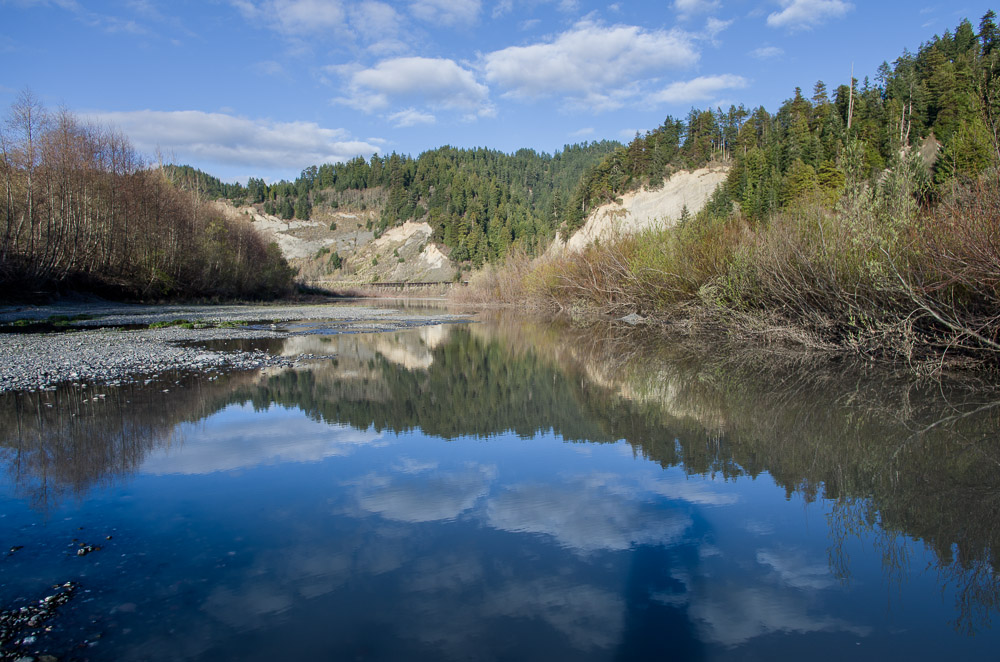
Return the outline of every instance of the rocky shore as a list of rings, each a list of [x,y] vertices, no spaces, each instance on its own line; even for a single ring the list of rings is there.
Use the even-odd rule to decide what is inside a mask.
[[[64,381],[115,384],[170,370],[191,371],[236,370],[292,365],[309,357],[281,357],[261,351],[219,351],[190,346],[198,341],[227,339],[282,338],[295,334],[380,331],[465,320],[464,316],[443,314],[409,314],[396,309],[335,305],[281,306],[228,305],[224,306],[138,306],[103,304],[0,308],[0,320],[5,332],[0,334],[0,391],[46,389]],[[15,324],[28,325],[59,319],[65,330],[41,333],[21,333]],[[148,326],[175,322],[179,324],[152,329]]]

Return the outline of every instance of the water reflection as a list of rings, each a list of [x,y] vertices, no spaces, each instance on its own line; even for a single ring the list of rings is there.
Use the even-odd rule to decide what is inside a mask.
[[[682,539],[692,523],[690,517],[675,511],[664,512],[657,503],[627,488],[623,490],[615,489],[624,477],[612,475],[586,475],[553,482],[509,485],[487,505],[488,521],[491,526],[505,531],[534,533],[549,536],[563,546],[579,552],[603,550],[626,550],[635,545],[667,545]]]
[[[473,507],[477,501],[487,494],[489,485],[496,477],[496,467],[471,463],[455,471],[440,471],[437,465],[409,464],[396,473],[387,475],[371,474],[347,484],[355,488],[358,506],[365,511],[377,514],[387,519],[412,523],[454,519]]]
[[[1000,399],[961,383],[924,383],[862,366],[821,364],[793,356],[754,357],[624,334],[621,329],[585,329],[497,316],[479,324],[431,327],[375,335],[301,336],[270,342],[269,351],[321,357],[299,368],[107,388],[77,386],[0,398],[0,452],[14,492],[45,515],[115,485],[160,491],[133,516],[160,564],[171,567],[171,581],[155,582],[141,565],[132,567],[147,589],[138,611],[155,610],[158,625],[117,649],[121,659],[244,657],[280,656],[290,640],[301,653],[417,659],[524,657],[520,642],[533,642],[532,657],[635,658],[671,651],[691,660],[708,652],[757,645],[756,654],[785,654],[779,636],[828,636],[834,658],[862,640],[884,652],[916,632],[909,622],[893,635],[880,626],[879,602],[864,591],[888,582],[901,596],[930,561],[936,585],[952,600],[951,623],[963,632],[983,632],[998,609]],[[162,481],[211,477],[210,493],[195,497]],[[878,551],[877,569],[857,561],[871,545]],[[179,644],[166,634],[168,628],[191,633]]]
[[[38,508],[44,510],[55,506],[68,496],[81,496],[93,487],[110,484],[135,472],[151,451],[180,443],[177,424],[204,419],[226,404],[234,388],[251,377],[247,375],[233,375],[211,380],[166,375],[143,385],[133,384],[115,387],[66,385],[52,391],[0,394],[0,451],[4,466],[18,492],[24,495]]]

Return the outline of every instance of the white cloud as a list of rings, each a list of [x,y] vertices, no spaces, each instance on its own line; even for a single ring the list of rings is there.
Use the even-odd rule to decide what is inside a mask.
[[[258,62],[253,66],[254,70],[261,74],[269,76],[282,76],[286,74],[286,72],[281,64],[272,60]]]
[[[499,18],[509,13],[513,10],[513,0],[497,0],[491,15],[493,19]]]
[[[346,2],[342,0],[229,0],[230,4],[238,10],[248,22],[274,30],[288,39],[298,53],[310,52],[315,42],[324,41],[353,47],[360,43],[371,51],[382,54],[405,52],[411,47],[403,38],[407,21],[391,4],[377,0],[365,0],[361,2]]]
[[[404,456],[399,458],[396,463],[392,466],[393,471],[406,474],[416,474],[434,470],[440,465],[437,461],[424,461]]]
[[[412,107],[387,116],[393,123],[396,128],[401,128],[410,127],[422,124],[433,124],[437,121],[434,115],[428,113],[420,112]]]
[[[733,24],[733,20],[724,21],[713,16],[706,21],[704,34],[702,38],[705,39],[714,46],[718,46],[719,42],[717,38],[726,28]]]
[[[265,21],[265,25],[273,26],[279,31],[289,35],[308,35],[343,29],[345,23],[345,11],[340,0],[267,0],[257,4],[244,0],[237,0],[232,2],[249,18]]]
[[[748,80],[740,76],[729,74],[698,77],[689,81],[680,81],[671,84],[654,96],[654,101],[671,104],[679,104],[710,100],[722,90],[733,89],[742,89],[748,87]]]
[[[255,20],[260,16],[261,10],[255,3],[250,0],[229,0],[229,4],[238,10],[243,15],[245,19],[251,21]]]
[[[575,131],[569,134],[570,137],[582,137],[592,135],[596,132],[594,127],[586,127]]]
[[[694,14],[711,12],[719,8],[720,4],[720,0],[675,0],[673,4],[674,9],[682,19],[686,18]]]
[[[779,47],[773,46],[764,46],[755,49],[749,53],[754,58],[763,60],[780,57],[784,54],[784,50]]]
[[[714,44],[717,36],[734,22],[733,20],[723,20],[712,17],[709,17],[706,22],[705,32],[709,40]]]
[[[384,109],[395,103],[421,103],[433,108],[468,110],[481,115],[489,113],[488,88],[477,82],[473,73],[463,68],[453,61],[448,59],[413,57],[386,59],[374,67],[355,71],[349,75],[349,96],[337,98],[336,102],[370,112]]]
[[[437,553],[406,563],[404,567],[406,591],[394,598],[407,618],[392,619],[401,639],[409,639],[432,644],[439,659],[466,659],[470,651],[479,650],[476,643],[488,638],[500,628],[508,628],[511,622],[532,623],[534,628],[546,625],[559,634],[561,645],[584,651],[612,648],[621,642],[626,623],[626,604],[616,589],[584,583],[576,574],[556,572],[537,578],[530,578],[531,570],[509,574],[507,564],[493,562],[484,567],[490,558],[476,558],[477,550],[461,554]],[[361,559],[392,542],[383,538],[354,555]],[[541,642],[547,639],[543,629],[537,629]],[[581,655],[588,659],[595,655]],[[420,549],[420,544],[409,548]]]
[[[373,37],[396,34],[401,28],[403,19],[394,8],[387,4],[369,0],[351,8],[350,13],[352,25],[364,34]]]
[[[768,26],[775,28],[787,28],[791,30],[809,29],[829,19],[840,18],[853,8],[853,4],[840,0],[778,0],[783,8],[780,12],[771,13],[767,19]]]
[[[521,5],[522,9],[517,12],[517,16],[523,16],[535,10],[540,4],[554,4],[556,9],[566,14],[579,13],[580,0],[516,0],[517,4]],[[515,12],[515,0],[496,0],[490,16],[495,19]],[[607,11],[620,12],[621,8],[619,4],[612,4],[607,7]],[[525,24],[534,25],[540,22],[539,18],[522,21],[522,30]]]
[[[405,53],[411,49],[411,44],[403,37],[407,20],[391,6],[385,3],[372,0],[367,0],[351,8],[349,12],[350,31],[367,45],[368,51],[381,55]]]
[[[638,26],[618,25],[608,27],[586,19],[548,42],[506,48],[483,56],[482,66],[486,79],[506,89],[509,97],[532,99],[563,95],[573,104],[603,110],[620,107],[629,99],[640,93],[642,79],[658,75],[665,69],[685,69],[695,64],[699,57],[689,34],[679,31],[648,31]]]
[[[151,33],[148,30],[134,21],[113,16],[101,16],[96,14],[92,14],[84,20],[93,27],[99,27],[110,33],[128,33],[138,35],[147,35]]]
[[[172,154],[180,161],[198,161],[253,168],[257,170],[300,169],[303,164],[345,161],[358,155],[366,156],[378,151],[378,147],[368,142],[353,139],[345,129],[326,128],[312,122],[279,122],[241,117],[223,113],[209,113],[201,111],[165,111],[143,110],[124,112],[104,112],[91,114],[99,122],[112,124],[125,132],[140,151],[151,153],[159,149],[168,155]]]
[[[415,17],[429,23],[440,24],[448,26],[463,25],[472,25],[477,21],[481,8],[481,0],[416,0],[410,4],[410,11]]]

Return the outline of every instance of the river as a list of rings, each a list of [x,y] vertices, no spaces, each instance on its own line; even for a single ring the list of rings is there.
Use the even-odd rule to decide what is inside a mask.
[[[7,615],[63,590],[73,592],[43,623],[18,628],[0,651],[1,660],[49,653],[61,660],[260,660],[293,659],[434,660],[997,659],[1000,525],[1000,393],[974,384],[920,380],[877,368],[788,353],[725,349],[651,337],[637,330],[482,314],[479,321],[377,333],[311,335],[213,344],[315,357],[293,368],[205,375],[161,375],[150,382],[112,387],[81,384],[0,397],[0,602]]]

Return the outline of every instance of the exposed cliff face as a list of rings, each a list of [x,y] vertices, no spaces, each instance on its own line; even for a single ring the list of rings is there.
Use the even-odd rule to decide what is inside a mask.
[[[276,241],[288,262],[300,270],[300,277],[307,281],[331,283],[341,282],[354,284],[376,282],[434,282],[451,281],[458,270],[440,247],[431,241],[432,229],[428,223],[410,221],[390,229],[377,238],[368,228],[378,217],[378,210],[352,211],[324,211],[308,220],[284,220],[262,213],[253,206],[235,207],[225,203],[217,203],[230,216],[248,218],[256,229],[270,241]],[[335,252],[342,260],[342,268],[335,268],[330,260]]]
[[[688,171],[679,171],[664,181],[663,186],[655,191],[642,189],[625,194],[619,203],[612,203],[600,206],[589,215],[585,224],[567,240],[558,235],[549,249],[550,254],[566,250],[577,251],[596,241],[607,241],[619,236],[634,234],[650,227],[674,225],[680,217],[685,206],[690,214],[694,215],[702,209],[717,186],[725,181],[728,171],[727,167],[714,167]]]
[[[232,217],[243,217],[251,221],[254,228],[270,241],[277,243],[286,259],[290,261],[313,256],[322,248],[339,252],[346,258],[355,248],[371,241],[374,235],[367,227],[368,221],[375,219],[375,212],[326,212],[320,217],[314,217],[307,220],[283,220],[276,216],[265,214],[253,206],[234,206],[224,201],[216,202],[219,208]]]
[[[353,273],[352,279],[363,282],[436,282],[453,280],[456,270],[450,261],[431,240],[432,229],[429,223],[408,221],[403,224],[389,229],[378,238],[360,247],[347,261],[345,271]]]

